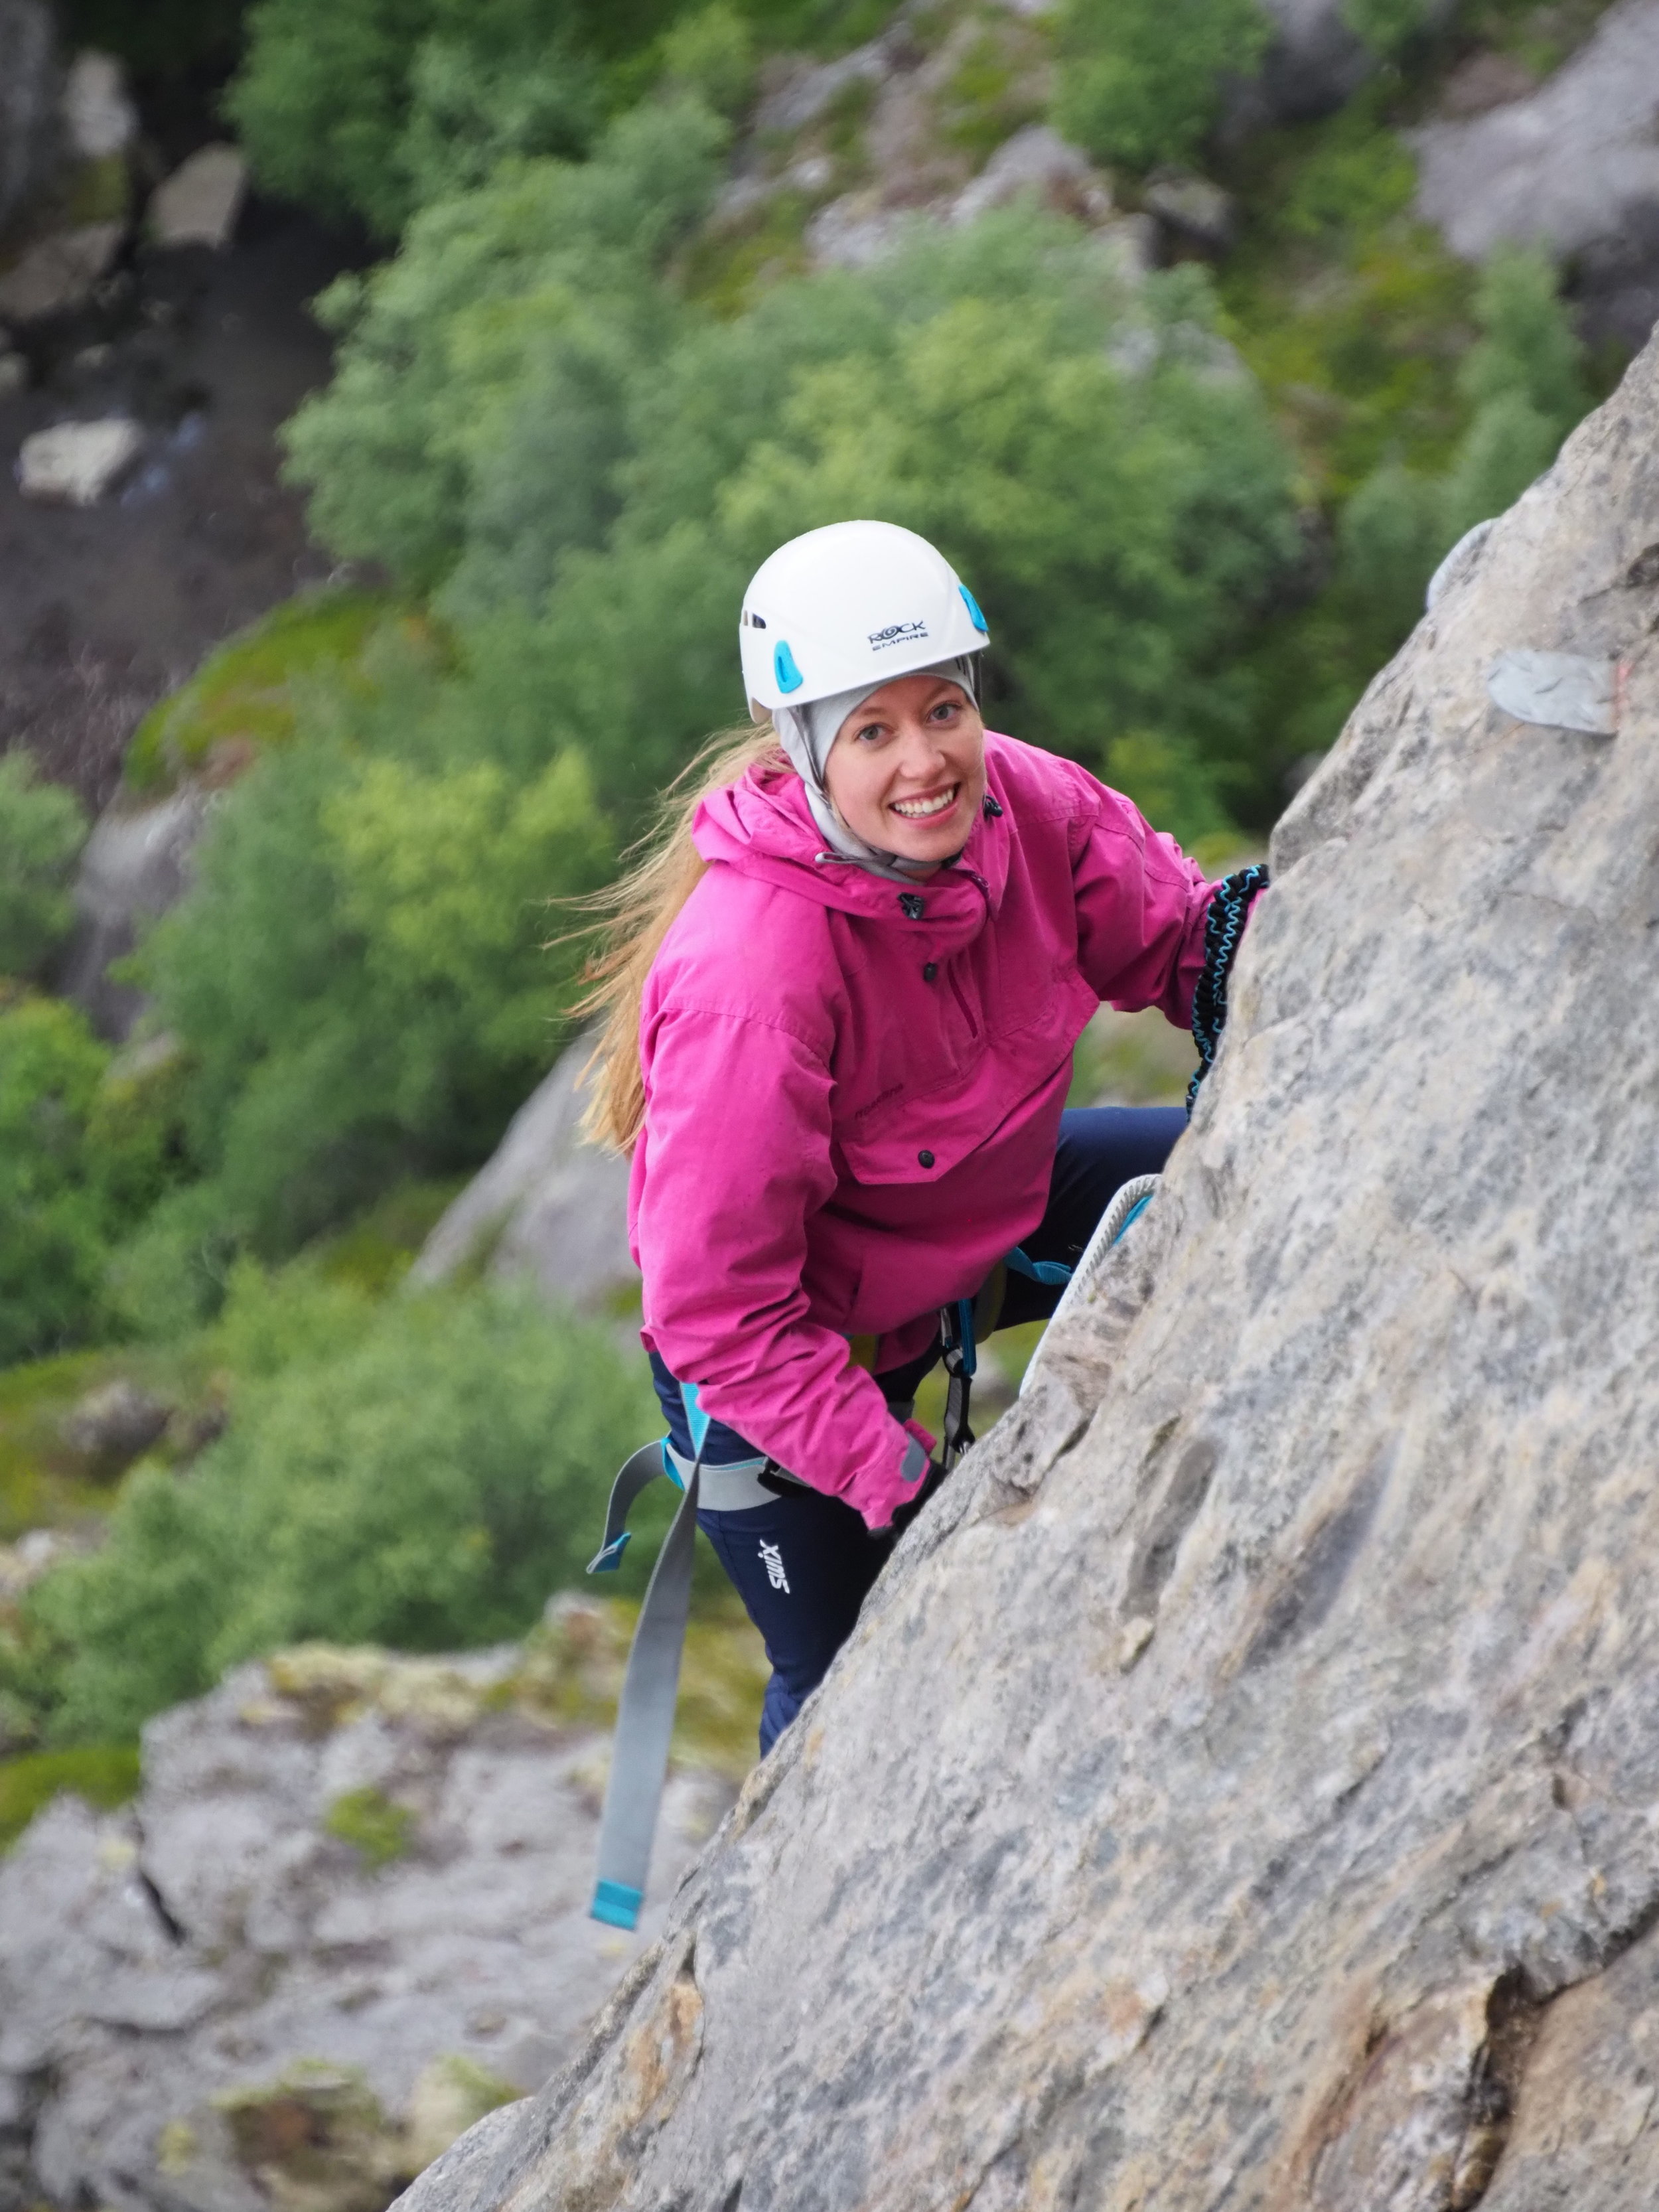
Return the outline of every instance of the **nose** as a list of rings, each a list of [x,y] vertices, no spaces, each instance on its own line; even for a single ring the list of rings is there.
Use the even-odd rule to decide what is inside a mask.
[[[907,720],[902,729],[897,767],[901,780],[911,784],[925,784],[938,781],[941,769],[949,766],[950,757],[943,743],[944,732],[927,722]]]

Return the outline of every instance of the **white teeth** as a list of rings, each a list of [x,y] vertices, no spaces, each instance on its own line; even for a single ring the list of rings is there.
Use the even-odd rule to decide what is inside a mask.
[[[893,810],[908,818],[924,818],[945,811],[955,804],[958,787],[953,788],[936,799],[915,802],[893,802]]]

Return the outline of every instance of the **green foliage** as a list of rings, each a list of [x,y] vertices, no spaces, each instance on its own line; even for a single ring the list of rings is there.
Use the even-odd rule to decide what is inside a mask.
[[[1596,398],[1547,265],[1499,256],[1484,276],[1460,264],[1413,215],[1415,164],[1393,124],[1398,76],[1381,74],[1337,116],[1261,137],[1243,150],[1226,179],[1241,200],[1243,233],[1220,278],[1229,332],[1262,383],[1298,454],[1309,510],[1323,510],[1310,538],[1317,547],[1328,523],[1334,560],[1309,562],[1323,586],[1264,624],[1248,659],[1257,701],[1249,747],[1262,770],[1281,769],[1330,744],[1370,677],[1390,658],[1422,611],[1422,589],[1437,559],[1469,523],[1503,509],[1548,460],[1562,434]],[[1510,0],[1489,0],[1482,36]],[[1420,74],[1431,65],[1425,48],[1412,64]]]
[[[753,25],[724,0],[712,0],[712,3],[683,18],[666,33],[660,46],[664,76],[668,86],[689,93],[717,114],[735,119],[745,106],[754,88],[757,61]]]
[[[48,1000],[26,997],[0,1006],[0,1365],[58,1348],[85,1333],[95,1316],[111,1212],[88,1135],[98,1090],[110,1056],[76,1008]]]
[[[331,1802],[320,1823],[325,1832],[353,1848],[370,1870],[378,1870],[405,1856],[411,1846],[416,1824],[414,1814],[370,1785],[346,1793]]]
[[[654,273],[710,202],[726,126],[695,100],[648,105],[619,120],[587,164],[509,165],[489,186],[429,209],[412,227],[403,252],[367,279],[343,279],[325,295],[321,311],[343,337],[342,362],[327,392],[301,409],[287,432],[295,476],[313,488],[314,524],[339,551],[386,562],[412,589],[433,586],[472,536],[482,563],[506,569],[520,592],[545,585],[544,568],[519,574],[532,524],[551,544],[594,543],[615,510],[609,478],[624,447],[621,400],[638,362],[656,357],[672,340],[678,311]],[[546,506],[538,516],[526,484]]]
[[[75,915],[70,884],[88,827],[74,794],[40,778],[27,752],[15,750],[0,757],[0,976],[28,977],[36,975],[70,928]]]
[[[147,794],[166,790],[185,775],[206,771],[210,776],[239,768],[258,750],[292,737],[306,681],[325,674],[350,679],[357,675],[364,650],[378,630],[394,617],[396,605],[383,594],[362,591],[330,589],[304,592],[283,604],[210,655],[190,680],[153,708],[135,732],[124,760],[123,777],[130,789]]]
[[[593,354],[598,316],[579,325],[563,301],[544,320],[561,380],[550,396],[547,356],[524,345],[527,305],[553,290],[544,275],[584,252],[565,175],[544,173],[428,212],[394,263],[361,293],[334,388],[311,404],[295,431],[295,460],[317,488],[316,521],[343,546],[444,580],[440,600],[455,627],[459,670],[446,689],[443,724],[524,762],[571,744],[590,762],[602,802],[631,821],[707,732],[741,711],[731,647],[732,615],[749,572],[784,537],[846,514],[882,514],[939,538],[993,611],[997,696],[1021,734],[1101,763],[1114,732],[1130,726],[1167,744],[1160,775],[1179,772],[1190,819],[1218,816],[1217,774],[1242,719],[1241,702],[1216,666],[1291,550],[1289,486],[1281,449],[1256,396],[1207,332],[1213,311],[1201,276],[1180,270],[1131,296],[1091,242],[1064,221],[1029,210],[998,213],[964,234],[930,234],[876,268],[781,283],[726,323],[678,307],[654,278],[626,303],[630,330],[650,299],[661,343],[607,343],[592,403],[575,404],[569,364],[577,341]],[[615,164],[605,202],[629,203],[659,150],[656,121],[632,119],[590,170]],[[396,477],[368,468],[371,441],[401,422]]]
[[[1160,162],[1185,162],[1196,157],[1215,118],[1223,76],[1249,74],[1267,44],[1271,26],[1258,0],[1064,0],[1057,21],[1058,70],[1053,112],[1060,131],[1104,159],[1141,171]]]
[[[1429,13],[1425,0],[1344,0],[1340,13],[1349,26],[1373,52],[1384,58],[1397,54],[1425,28]]]
[[[117,1269],[117,1297],[132,1327],[166,1333],[212,1308],[229,1253],[241,1242],[280,1255],[340,1220],[412,1172],[465,1167],[483,1153],[557,1050],[561,997],[576,955],[544,951],[550,897],[586,890],[603,880],[613,850],[580,755],[567,747],[521,777],[500,761],[446,749],[425,708],[432,669],[394,639],[373,698],[319,700],[317,728],[254,766],[226,796],[201,844],[192,890],[149,937],[137,962],[191,1066],[185,1123],[191,1163],[208,1180],[180,1189],[153,1214]]]
[[[1553,270],[1538,253],[1513,249],[1496,253],[1480,275],[1474,307],[1482,334],[1460,365],[1456,382],[1473,416],[1443,476],[1414,476],[1396,461],[1386,462],[1360,486],[1343,516],[1336,592],[1356,610],[1358,629],[1380,663],[1395,649],[1420,614],[1424,586],[1439,558],[1473,524],[1504,511],[1553,460],[1563,438],[1592,404],[1582,349],[1557,292]]]
[[[140,1758],[136,1744],[91,1744],[70,1749],[33,1753],[0,1762],[0,1853],[13,1845],[35,1816],[60,1794],[73,1794],[100,1809],[114,1809],[135,1796],[140,1783]]]
[[[1591,402],[1583,349],[1559,297],[1554,271],[1546,256],[1535,251],[1511,246],[1496,251],[1482,270],[1475,300],[1475,313],[1482,335],[1459,369],[1459,385],[1464,397],[1478,409],[1505,398],[1520,398],[1556,427],[1558,438],[1579,420]]]
[[[25,1601],[34,1694],[58,1743],[128,1735],[150,1711],[206,1689],[228,1663],[313,1637],[435,1651],[522,1634],[550,1591],[579,1573],[609,1474],[652,1415],[649,1387],[601,1329],[554,1320],[529,1299],[489,1291],[398,1298],[341,1327],[337,1287],[284,1286],[286,1355],[272,1372],[242,1384],[230,1430],[180,1479],[153,1465],[138,1468],[123,1490],[101,1553],[56,1569]],[[250,1327],[272,1312],[255,1279],[242,1278],[236,1292]],[[320,1300],[314,1330],[295,1317],[309,1291]]]
[[[356,214],[384,235],[393,235],[425,198],[478,181],[506,155],[577,154],[589,143],[600,117],[599,68],[582,40],[579,10],[563,0],[262,0],[249,12],[247,56],[226,104],[265,187],[334,218]]]

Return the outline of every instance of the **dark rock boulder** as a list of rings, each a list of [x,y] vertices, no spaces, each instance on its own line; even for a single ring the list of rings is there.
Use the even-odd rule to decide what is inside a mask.
[[[0,0],[0,231],[10,222],[47,177],[58,149],[60,77],[52,15],[41,0]]]

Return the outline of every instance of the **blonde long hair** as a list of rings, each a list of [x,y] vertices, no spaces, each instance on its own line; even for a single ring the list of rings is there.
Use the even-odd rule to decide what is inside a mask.
[[[639,1027],[645,980],[667,932],[691,895],[707,865],[691,842],[691,822],[704,797],[739,780],[751,767],[763,763],[794,773],[770,724],[720,732],[710,739],[665,792],[653,830],[631,850],[641,856],[618,881],[580,904],[599,918],[587,927],[601,941],[583,970],[586,989],[571,1010],[580,1017],[602,1017],[603,1024],[582,1079],[591,1091],[581,1124],[587,1137],[625,1153],[632,1151],[645,1114],[645,1094],[639,1054]]]

